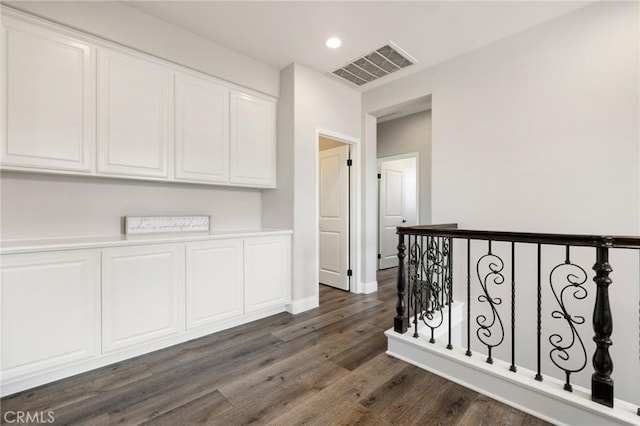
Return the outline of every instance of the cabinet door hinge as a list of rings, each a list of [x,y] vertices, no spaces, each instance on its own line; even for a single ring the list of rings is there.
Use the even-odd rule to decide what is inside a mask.
[[[349,269],[347,271],[347,276],[350,277],[352,276],[352,271],[353,270]]]
[[[352,166],[352,159],[347,159],[347,166],[350,167]]]

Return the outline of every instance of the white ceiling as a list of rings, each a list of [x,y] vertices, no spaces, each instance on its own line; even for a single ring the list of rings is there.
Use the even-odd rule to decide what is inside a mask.
[[[584,6],[590,1],[555,1],[350,1],[283,1],[125,1],[129,6],[166,21],[279,69],[283,68],[296,61],[322,73],[329,73],[356,58],[378,48],[391,41],[415,58],[419,63],[364,86],[361,90],[366,90],[506,37]],[[339,36],[344,44],[334,51],[325,47],[324,42],[330,36]]]

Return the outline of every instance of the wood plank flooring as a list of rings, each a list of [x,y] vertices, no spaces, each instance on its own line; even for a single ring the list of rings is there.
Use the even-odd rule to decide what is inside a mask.
[[[379,272],[379,292],[369,295],[356,295],[321,286],[319,308],[296,316],[285,313],[37,388],[1,399],[2,424],[8,424],[14,419],[10,412],[23,411],[54,411],[55,424],[110,425],[188,425],[195,424],[228,425],[258,424],[289,425],[545,425],[543,421],[415,367],[385,355],[386,341],[383,332],[392,325],[395,302],[395,269]]]

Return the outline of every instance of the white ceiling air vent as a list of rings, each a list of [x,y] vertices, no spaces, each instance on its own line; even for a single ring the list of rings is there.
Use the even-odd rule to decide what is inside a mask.
[[[390,43],[372,52],[361,57],[333,72],[337,76],[357,86],[361,86],[385,76],[413,64],[417,61],[404,52],[399,48]]]

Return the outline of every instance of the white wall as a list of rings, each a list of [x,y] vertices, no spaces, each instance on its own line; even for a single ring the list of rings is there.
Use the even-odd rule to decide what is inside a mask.
[[[1,172],[1,199],[2,213],[0,227],[3,240],[79,236],[117,235],[122,233],[122,217],[126,215],[191,215],[196,214],[211,215],[211,228],[219,230],[255,229],[261,227],[261,193],[257,189],[219,188],[202,185],[136,181],[132,180],[48,175],[24,173]]]
[[[419,156],[418,172],[420,196],[419,205],[420,224],[431,224],[431,111],[427,110],[407,116],[379,123],[377,130],[377,158],[392,156],[407,153],[417,152]]]
[[[359,92],[299,64],[293,64],[281,72],[281,91],[289,95],[293,92],[293,108],[279,109],[279,125],[286,125],[293,122],[293,138],[290,143],[278,141],[279,159],[288,159],[278,163],[279,172],[284,174],[290,182],[279,186],[277,190],[265,192],[265,206],[278,203],[284,215],[293,214],[293,293],[294,302],[317,297],[318,287],[318,225],[317,221],[318,207],[317,194],[318,152],[317,129],[329,130],[359,140],[361,127],[361,96]],[[267,227],[279,223],[278,214],[274,214],[273,209],[264,207],[263,225]],[[290,130],[279,129],[279,137],[290,138],[284,134]]]
[[[293,229],[294,223],[293,199],[294,193],[294,86],[294,76],[295,68],[293,64],[280,71],[280,97],[278,101],[277,116],[277,189],[263,191],[263,206],[262,219],[264,227],[279,229]]]
[[[595,4],[541,26],[364,94],[363,103],[365,111],[370,112],[426,94],[433,93],[433,222],[458,221],[462,226],[539,231],[634,233],[638,231],[639,196],[638,185],[638,4],[632,2]],[[606,202],[593,202],[596,194],[606,195]]]
[[[116,1],[11,1],[5,3],[13,7],[108,40],[154,55],[240,85],[278,97],[279,70],[187,31]]]
[[[432,222],[457,222],[464,228],[571,233],[613,234],[640,234],[640,106],[639,63],[640,43],[639,6],[637,2],[599,2],[524,32],[364,94],[363,111],[369,113],[428,94],[433,95],[432,168]],[[614,313],[614,344],[611,350],[615,364],[616,396],[640,403],[640,376],[638,364],[638,255],[634,253],[611,260],[614,272],[611,290]],[[520,280],[523,303],[531,302],[530,283]],[[374,149],[376,141],[375,129],[365,135],[367,148]],[[583,265],[591,277],[592,251]],[[526,362],[532,350],[520,351],[521,360]],[[531,345],[530,333],[520,335],[526,345]],[[366,200],[366,208],[375,208],[375,197]],[[524,265],[528,278],[536,270],[529,265]],[[585,312],[588,330],[591,313]],[[375,165],[370,161],[367,166],[372,171]],[[595,291],[589,279],[591,295]]]

